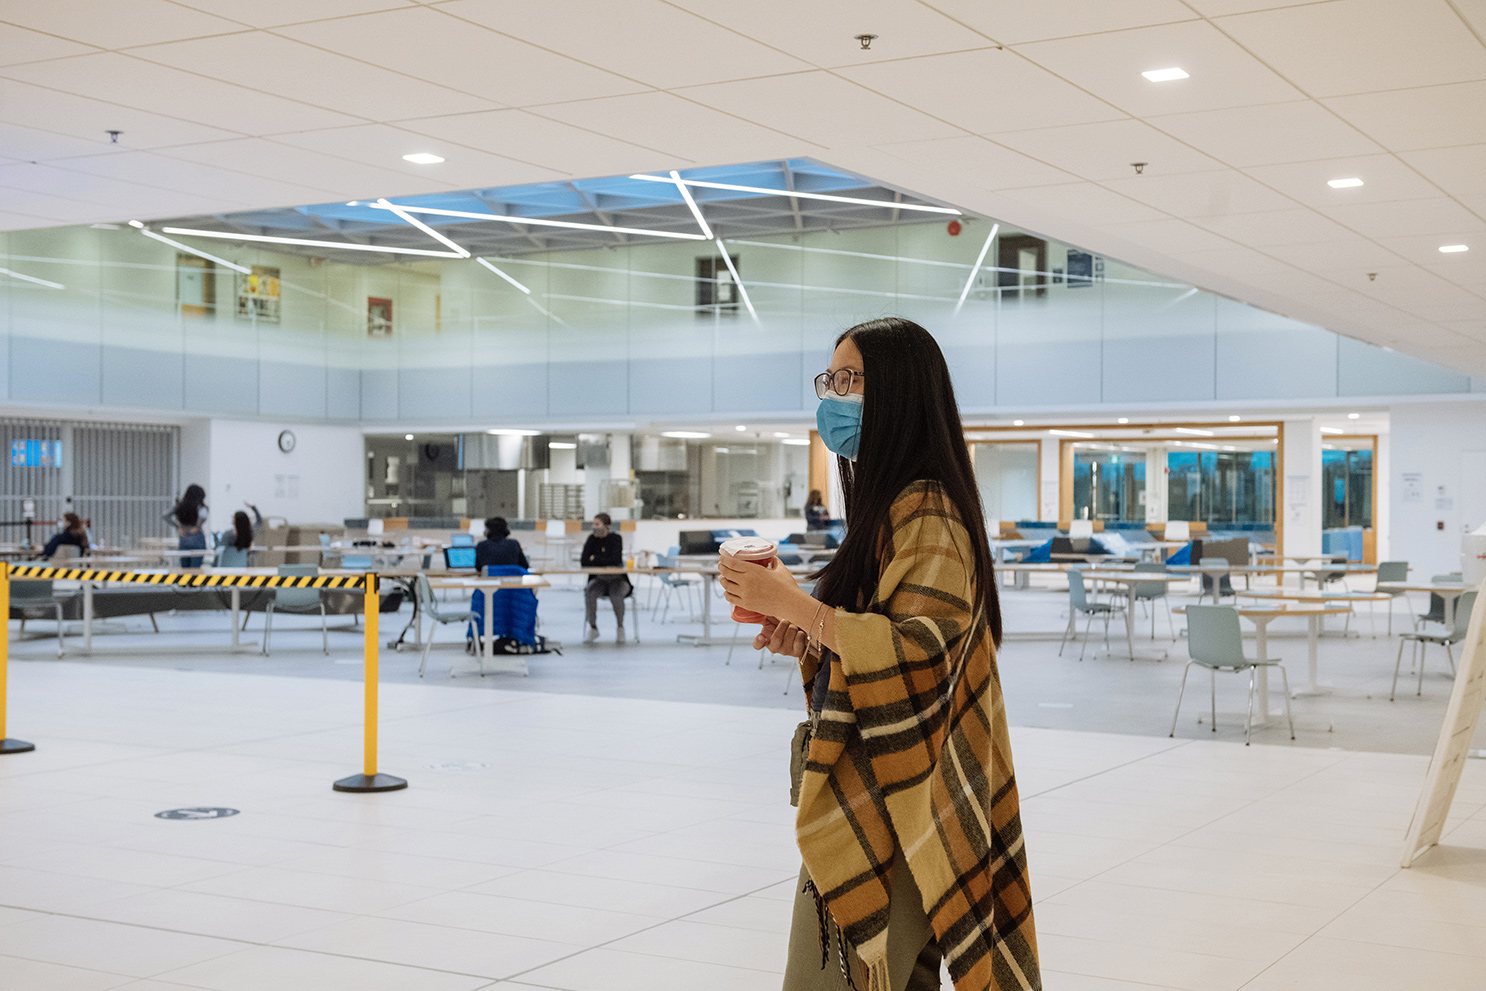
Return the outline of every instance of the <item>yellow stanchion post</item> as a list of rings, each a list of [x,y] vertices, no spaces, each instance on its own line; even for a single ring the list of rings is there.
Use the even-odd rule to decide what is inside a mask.
[[[0,755],[33,751],[36,747],[32,743],[7,737],[6,730],[8,695],[8,641],[10,601],[10,581],[8,564],[0,562]]]
[[[333,787],[336,791],[361,793],[390,791],[406,788],[408,784],[406,779],[379,773],[377,769],[378,727],[378,703],[379,621],[380,599],[377,574],[368,572],[364,577],[364,734],[363,773],[347,777],[334,782]]]

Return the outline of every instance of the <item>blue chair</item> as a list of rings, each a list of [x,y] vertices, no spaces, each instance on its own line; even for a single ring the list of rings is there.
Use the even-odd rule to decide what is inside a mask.
[[[272,619],[275,611],[309,615],[318,612],[322,621],[322,650],[328,656],[328,629],[324,605],[319,588],[307,588],[279,587],[272,590],[273,594],[266,607],[263,652],[265,656],[269,655]],[[280,565],[277,570],[279,576],[316,577],[319,570],[316,565]]]
[[[491,601],[491,628],[488,634],[495,637],[506,637],[530,646],[536,645],[537,597],[533,590],[522,588],[493,590]],[[477,588],[471,595],[469,633],[478,645],[486,634],[484,627],[485,591]],[[486,577],[523,576],[530,572],[516,565],[490,565],[485,569]]]
[[[340,564],[341,569],[370,571],[374,569],[373,559],[371,555],[355,554],[351,555],[343,555]]]
[[[681,574],[673,572],[668,573],[664,572],[658,575],[661,598],[652,605],[652,613],[660,611],[659,622],[664,622],[669,611],[670,601],[673,595],[689,594],[691,590],[696,590],[700,593],[702,582],[700,575]],[[680,546],[671,546],[665,555],[657,556],[657,566],[662,569],[673,569],[677,567]]]
[[[1290,694],[1286,670],[1278,659],[1255,660],[1244,656],[1241,627],[1237,610],[1231,606],[1209,605],[1193,605],[1186,608],[1190,660],[1185,667],[1170,736],[1174,736],[1188,673],[1194,663],[1210,670],[1212,705],[1212,732],[1216,733],[1216,672],[1249,673],[1248,715],[1245,728],[1245,745],[1250,744],[1255,687],[1255,670],[1259,667],[1276,667],[1282,675],[1287,718],[1291,740],[1295,739],[1290,709]]]

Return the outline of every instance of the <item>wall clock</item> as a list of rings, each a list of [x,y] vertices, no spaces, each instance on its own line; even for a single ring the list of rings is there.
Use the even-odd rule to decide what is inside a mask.
[[[290,453],[295,449],[296,443],[296,439],[293,432],[287,429],[280,432],[277,439],[277,443],[280,450],[285,453]]]

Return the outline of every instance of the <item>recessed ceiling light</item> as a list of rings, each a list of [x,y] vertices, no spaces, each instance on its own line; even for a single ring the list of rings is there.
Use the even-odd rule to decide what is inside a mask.
[[[748,428],[744,425],[736,425],[735,430],[739,432],[745,432]]]
[[[487,434],[500,436],[519,436],[523,437],[532,436],[539,436],[540,431],[534,430],[499,428],[493,428],[486,431]]]
[[[1353,412],[1348,414],[1348,419],[1355,420],[1360,418],[1360,413]]]
[[[1123,424],[1127,424],[1130,420],[1126,417],[1121,417],[1117,419],[1117,423]]]
[[[131,220],[127,222],[131,226],[138,229],[143,229],[144,224],[136,220]]]
[[[1242,418],[1238,415],[1229,415],[1227,419],[1231,422],[1240,422]]]
[[[548,445],[550,449],[563,450],[576,450],[577,444],[573,442],[550,441]]]
[[[1341,428],[1331,427],[1320,427],[1319,432],[1323,434],[1340,434],[1345,432]]]
[[[782,441],[782,444],[792,446],[809,446],[810,442],[808,439],[794,438],[790,438]]]
[[[662,432],[661,436],[674,439],[704,439],[709,438],[712,434],[704,432],[676,430]]]
[[[1023,426],[1025,421],[1020,419],[1016,419],[1012,422],[1014,426]]]
[[[774,432],[774,437],[779,438],[786,438],[790,436],[787,432],[778,432]]]
[[[1172,81],[1189,78],[1189,74],[1180,68],[1175,67],[1147,70],[1140,74],[1149,81],[1157,82]]]
[[[1214,436],[1214,431],[1205,429],[1181,427],[1175,427],[1175,431],[1181,433],[1202,436]]]
[[[1462,244],[1452,245],[1441,246],[1438,250],[1442,253],[1454,253],[1465,252],[1469,250],[1469,246]]]
[[[414,440],[414,435],[410,433],[404,435],[406,441],[410,441]]]
[[[1096,436],[1095,434],[1081,431],[1052,428],[1048,430],[1048,433],[1058,436],[1076,437],[1083,438],[1092,438]]]
[[[414,164],[427,165],[443,163],[446,160],[442,157],[431,153],[422,152],[424,153],[414,153],[402,156],[403,160],[407,161]]]
[[[1356,177],[1349,177],[1330,180],[1328,182],[1329,187],[1337,189],[1360,187],[1364,185],[1364,181]]]

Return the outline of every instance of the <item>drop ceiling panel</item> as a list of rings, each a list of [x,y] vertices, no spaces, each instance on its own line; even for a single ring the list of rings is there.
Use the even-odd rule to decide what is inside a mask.
[[[1304,95],[1205,21],[1195,21],[1018,46],[1019,53],[1136,116],[1150,116],[1301,99]],[[1181,67],[1191,78],[1161,83],[1150,82],[1140,74],[1146,70]]]
[[[821,145],[766,128],[670,93],[649,92],[609,98],[547,105],[530,111],[540,116],[637,145],[666,152],[677,161],[686,161],[689,155],[702,162],[746,161],[760,157],[760,149],[769,149],[762,158],[784,158],[821,153]]]
[[[672,88],[811,69],[813,65],[727,29],[736,15],[717,24],[657,0],[633,0],[618,7],[609,0],[569,0],[563,4],[563,18],[553,18],[549,7],[524,0],[458,0],[438,6],[438,10],[548,49],[562,51],[591,66],[597,66],[659,88]]]
[[[278,33],[320,48],[368,61],[505,107],[613,95],[644,89],[641,84],[470,23],[429,8],[414,8],[283,28]],[[411,112],[388,115],[398,117],[457,111],[468,108],[431,101]]]
[[[235,136],[232,132],[219,127],[188,121],[8,80],[0,80],[0,120],[45,131],[57,132],[97,143],[100,151],[110,147],[107,129],[122,130],[119,145],[125,148],[152,148]],[[156,99],[156,106],[168,102]]]
[[[404,175],[404,188],[414,188],[427,179],[459,188],[518,184],[564,177],[560,171],[439,140],[431,140],[421,134],[385,125],[364,125],[339,130],[280,136],[277,140],[297,147],[353,159],[372,166],[394,169]],[[402,154],[428,152],[446,157],[446,162],[422,166],[400,160]],[[484,119],[489,114],[467,115]],[[415,124],[420,127],[430,122],[420,121]],[[496,112],[518,114],[521,111]]]
[[[1261,10],[1295,6],[1317,2],[1317,0],[1186,0],[1187,4],[1198,13],[1210,17]]]
[[[372,166],[259,138],[247,138],[172,148],[168,153],[173,157],[214,166],[228,171],[268,177],[284,182],[299,183],[335,191],[335,198],[355,199],[400,195],[406,192],[455,188],[431,178],[418,181],[393,169]],[[175,211],[164,215],[182,215],[189,211]]]
[[[1486,82],[1475,82],[1330,98],[1323,103],[1390,150],[1399,151],[1486,143]]]
[[[228,127],[242,134],[262,134],[355,124],[357,118],[293,100],[251,90],[118,53],[106,52],[2,70],[7,77],[81,96],[134,107],[148,107],[158,103],[160,93],[171,93],[171,114],[184,119]]]
[[[495,153],[517,154],[546,173],[539,178],[623,174],[663,166],[671,168],[693,163],[675,160],[663,153],[557,122],[520,110],[503,110],[408,121],[400,125],[408,131],[426,135],[458,145]],[[489,186],[506,184],[506,180],[490,179],[472,185]],[[458,163],[461,154],[450,150],[447,164]],[[435,146],[427,149],[443,155]]]
[[[1132,162],[1147,162],[1145,174],[1154,175],[1222,169],[1222,163],[1182,144],[1141,121],[1128,119],[1109,122],[1018,131],[993,135],[993,141],[1085,178],[1095,180],[1112,180],[1135,174]]]
[[[250,88],[273,93],[368,119],[408,118],[433,111],[456,112],[491,108],[492,102],[270,34],[255,32],[248,34],[175,43],[133,50],[138,57]],[[368,58],[376,58],[374,52],[362,52]]]
[[[1285,209],[1295,205],[1289,198],[1233,169],[1171,175],[1153,174],[1145,174],[1104,181],[1109,188],[1177,216],[1189,219]]]
[[[678,0],[676,5],[822,68],[848,66],[883,60],[983,47],[988,39],[916,0],[814,0],[805,4],[782,0],[757,0],[742,5],[734,0]],[[868,51],[862,51],[854,36],[865,32],[879,35]]]
[[[879,63],[839,70],[840,74],[870,89],[973,132],[985,133],[1117,119],[1126,115],[1096,97],[1082,91],[1009,50],[987,49]]]
[[[1440,197],[1432,199],[1389,201],[1338,206],[1323,211],[1329,216],[1351,229],[1366,236],[1379,238],[1418,235],[1462,234],[1473,231],[1475,239],[1485,243],[1486,223],[1451,199]]]
[[[1077,181],[1075,176],[1015,152],[977,136],[964,136],[926,141],[897,143],[880,146],[881,150],[897,157],[931,167],[953,170],[967,181],[987,189],[1005,189]]]
[[[1178,0],[1126,0],[1092,3],[1082,0],[1041,0],[1031,3],[1020,0],[927,0],[929,5],[1003,44],[1013,44],[1146,26],[1194,19],[1193,9]]]
[[[99,139],[86,139],[48,132],[12,124],[0,123],[0,147],[8,157],[18,160],[36,161],[75,156],[96,155],[107,155],[118,150],[117,146],[110,145],[106,137]]]
[[[1029,188],[1019,188],[1006,194],[1009,199],[1055,214],[1079,217],[1081,222],[1094,226],[1101,226],[1164,218],[1164,213],[1089,181]]]
[[[127,152],[116,155],[72,159],[58,165],[59,169],[98,176],[107,176],[158,189],[174,189],[204,197],[218,193],[224,184],[229,184],[232,192],[243,203],[255,202],[294,205],[335,194],[331,190],[236,173],[224,173],[221,169],[150,152]]]
[[[254,0],[249,6],[238,0],[175,0],[183,5],[228,19],[240,21],[252,27],[266,28],[312,20],[338,18],[377,11],[415,6],[415,0],[314,0],[310,5],[301,0]]]
[[[882,135],[891,135],[902,140],[922,140],[959,135],[960,131],[954,127],[853,84],[837,76],[820,71],[687,88],[680,91],[680,95],[748,119],[769,121],[772,126],[793,135],[829,145],[865,145],[879,140]]]
[[[6,203],[14,207],[18,215],[44,218],[44,224],[28,223],[24,227],[50,226],[58,224],[86,223],[95,220],[101,215],[112,216],[101,213],[100,204],[83,200],[48,195],[4,186],[0,182],[0,192]]]
[[[1398,265],[1403,259],[1396,253],[1359,236],[1339,240],[1292,246],[1278,245],[1265,249],[1267,253],[1307,271],[1330,276],[1334,273],[1348,274],[1355,279],[1360,279],[1368,272]]]
[[[0,186],[28,191],[36,194],[101,205],[112,219],[154,215],[175,196],[193,202],[201,209],[210,207],[212,200],[206,196],[197,196],[187,192],[142,186],[105,176],[85,175],[56,168],[52,166],[24,163],[17,165],[0,166]]]
[[[92,52],[98,50],[92,46],[37,32],[10,24],[0,23],[0,66],[19,64]]]
[[[1226,17],[1217,22],[1220,28],[1312,96],[1320,97],[1486,79],[1486,49],[1466,31],[1446,0],[1333,0],[1326,2]]]
[[[164,0],[131,0],[127,3],[100,3],[89,0],[6,0],[2,13],[6,22],[103,48],[111,49],[218,34],[241,30],[242,25]]]
[[[1287,209],[1198,218],[1193,221],[1198,225],[1241,243],[1257,247],[1304,244],[1338,240],[1350,234],[1344,227],[1312,210],[1301,208]]]
[[[1234,242],[1190,223],[1173,218],[1166,218],[1135,223],[1106,225],[1103,229],[1118,236],[1168,252],[1182,252],[1210,250],[1234,247]]]
[[[1423,267],[1453,282],[1477,282],[1486,271],[1486,235],[1482,235],[1479,224],[1471,229],[1425,234],[1378,238],[1380,244]],[[1470,251],[1458,253],[1441,253],[1438,249],[1441,245],[1468,244]]]
[[[1155,117],[1149,118],[1149,123],[1166,133],[1236,167],[1293,162],[1383,152],[1382,148],[1355,128],[1313,101],[1297,101]]]
[[[1440,190],[1392,155],[1376,155],[1249,168],[1244,171],[1252,177],[1303,204],[1322,210],[1361,203],[1431,198],[1440,195]],[[1342,178],[1362,178],[1364,186],[1336,189],[1329,186],[1329,181]]]
[[[1459,197],[1486,197],[1486,143],[1450,148],[1444,148],[1401,153],[1400,157],[1447,193]]]

